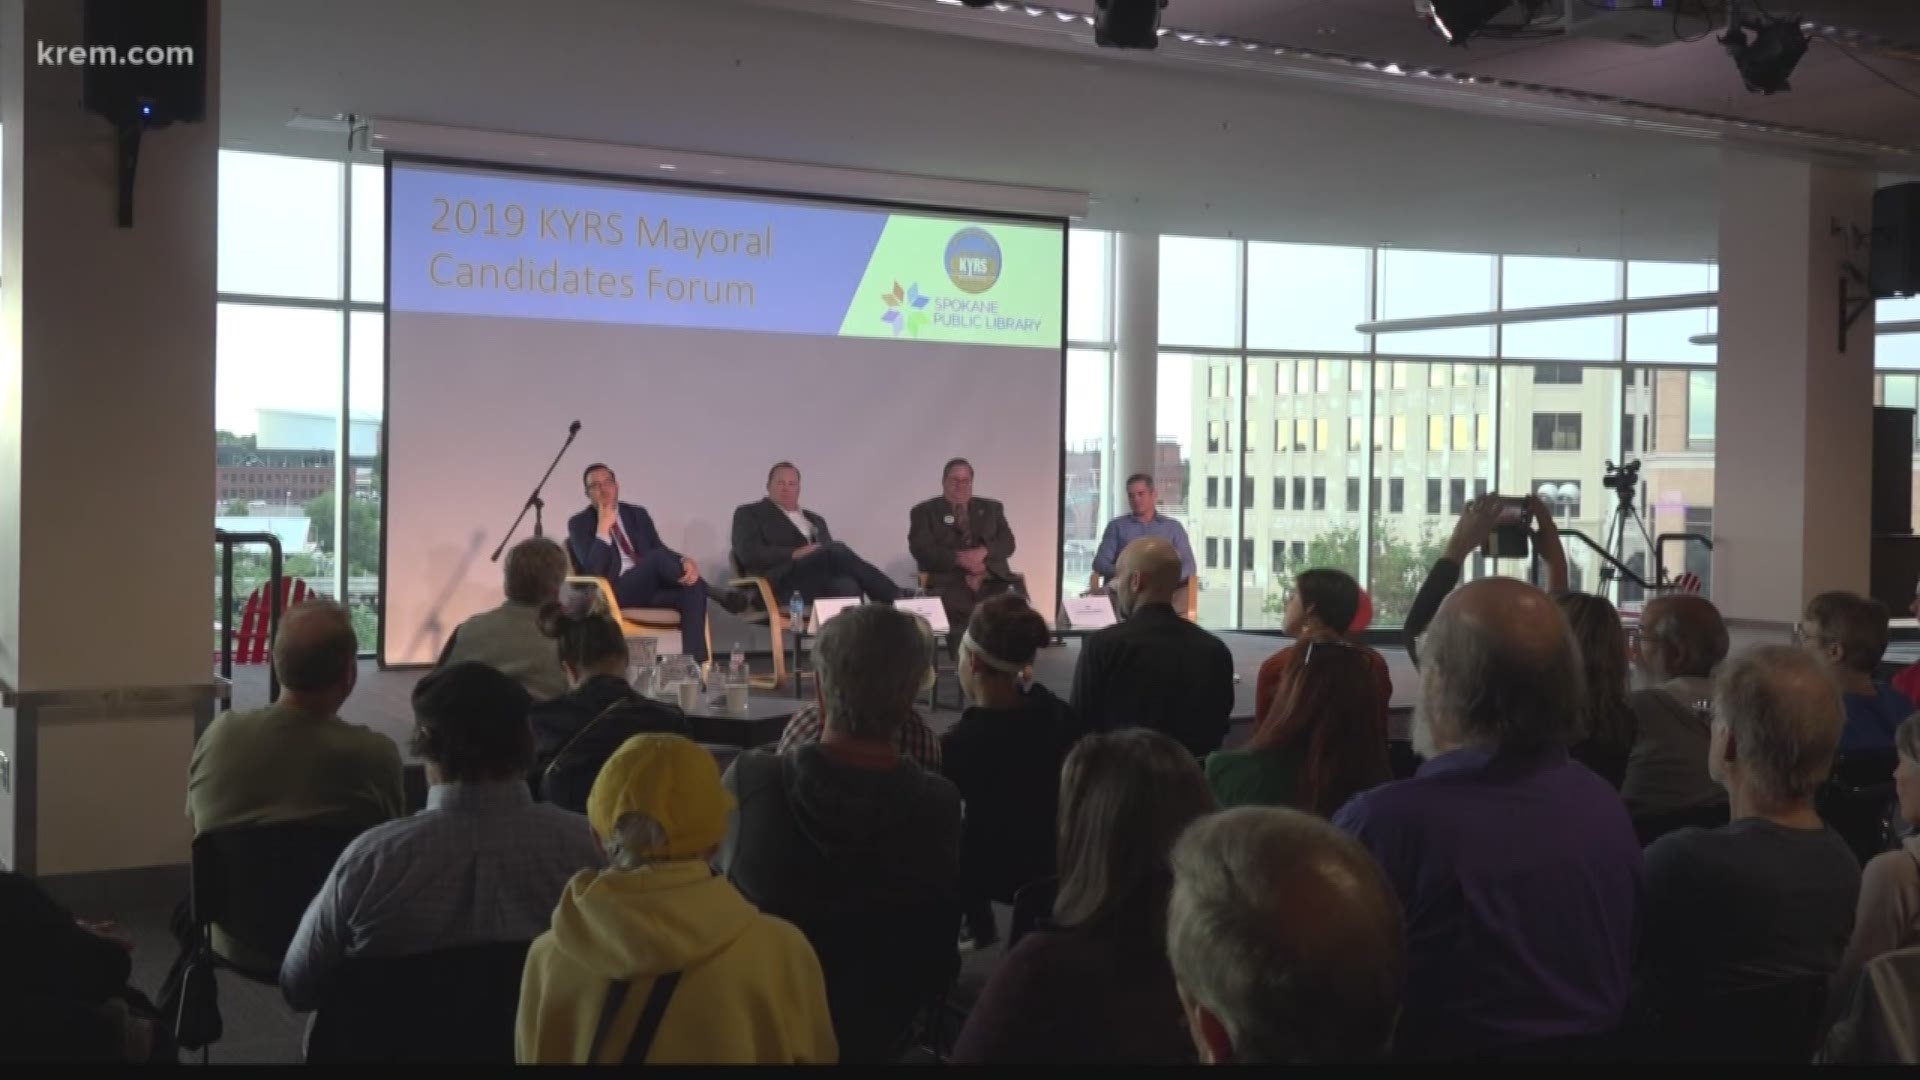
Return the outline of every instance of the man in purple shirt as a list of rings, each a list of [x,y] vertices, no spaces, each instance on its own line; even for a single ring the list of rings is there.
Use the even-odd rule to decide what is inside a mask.
[[[1423,645],[1423,698],[1415,723],[1415,745],[1428,759],[1413,778],[1357,795],[1334,818],[1378,859],[1407,913],[1408,984],[1395,1052],[1404,1059],[1525,1057],[1558,1053],[1613,1033],[1624,1019],[1643,884],[1642,855],[1623,803],[1605,781],[1568,757],[1564,748],[1585,692],[1577,647],[1557,606],[1546,594],[1518,580],[1491,578],[1471,583],[1447,597]]]

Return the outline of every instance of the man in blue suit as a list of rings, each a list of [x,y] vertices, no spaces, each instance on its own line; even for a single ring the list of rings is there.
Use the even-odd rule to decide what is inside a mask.
[[[582,573],[603,577],[611,582],[620,606],[673,608],[680,613],[683,650],[697,660],[706,661],[706,602],[710,595],[732,613],[746,610],[746,595],[733,590],[717,589],[702,580],[695,562],[665,547],[646,509],[619,501],[618,481],[609,466],[596,462],[583,472],[584,490],[592,505],[570,518],[568,530],[572,559]]]

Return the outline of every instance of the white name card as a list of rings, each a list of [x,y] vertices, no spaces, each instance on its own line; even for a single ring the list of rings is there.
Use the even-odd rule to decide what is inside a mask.
[[[942,600],[938,597],[896,598],[893,606],[897,609],[915,614],[926,620],[935,634],[944,634],[950,631],[949,624]]]
[[[845,597],[819,598],[814,601],[811,628],[810,632],[817,634],[825,624],[845,611],[862,603],[862,597]]]
[[[1102,594],[1090,596],[1070,597],[1064,600],[1063,605],[1069,626],[1077,630],[1095,630],[1113,625],[1118,621],[1109,595]]]

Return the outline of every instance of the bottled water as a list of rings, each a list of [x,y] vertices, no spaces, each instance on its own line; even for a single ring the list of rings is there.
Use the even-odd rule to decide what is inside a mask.
[[[804,610],[804,600],[801,594],[796,590],[791,594],[788,606],[791,627],[798,631],[803,626]]]
[[[727,672],[727,682],[732,685],[745,685],[748,681],[747,665],[742,646],[739,642],[734,642]]]

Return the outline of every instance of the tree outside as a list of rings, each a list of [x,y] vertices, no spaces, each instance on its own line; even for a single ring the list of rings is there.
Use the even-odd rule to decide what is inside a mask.
[[[1429,524],[1415,541],[1397,535],[1388,521],[1375,521],[1375,540],[1371,554],[1371,581],[1364,584],[1372,600],[1374,626],[1390,626],[1402,624],[1433,562],[1441,556],[1446,546]],[[1343,526],[1311,539],[1299,564],[1289,561],[1275,591],[1269,593],[1263,603],[1263,612],[1277,616],[1283,612],[1292,576],[1309,568],[1335,568],[1358,574],[1360,541],[1358,528]]]
[[[380,514],[378,502],[356,498],[349,501],[347,576],[367,576],[377,573],[380,543]],[[335,499],[333,493],[328,491],[305,504],[305,512],[311,521],[318,550],[331,555],[334,541]]]

